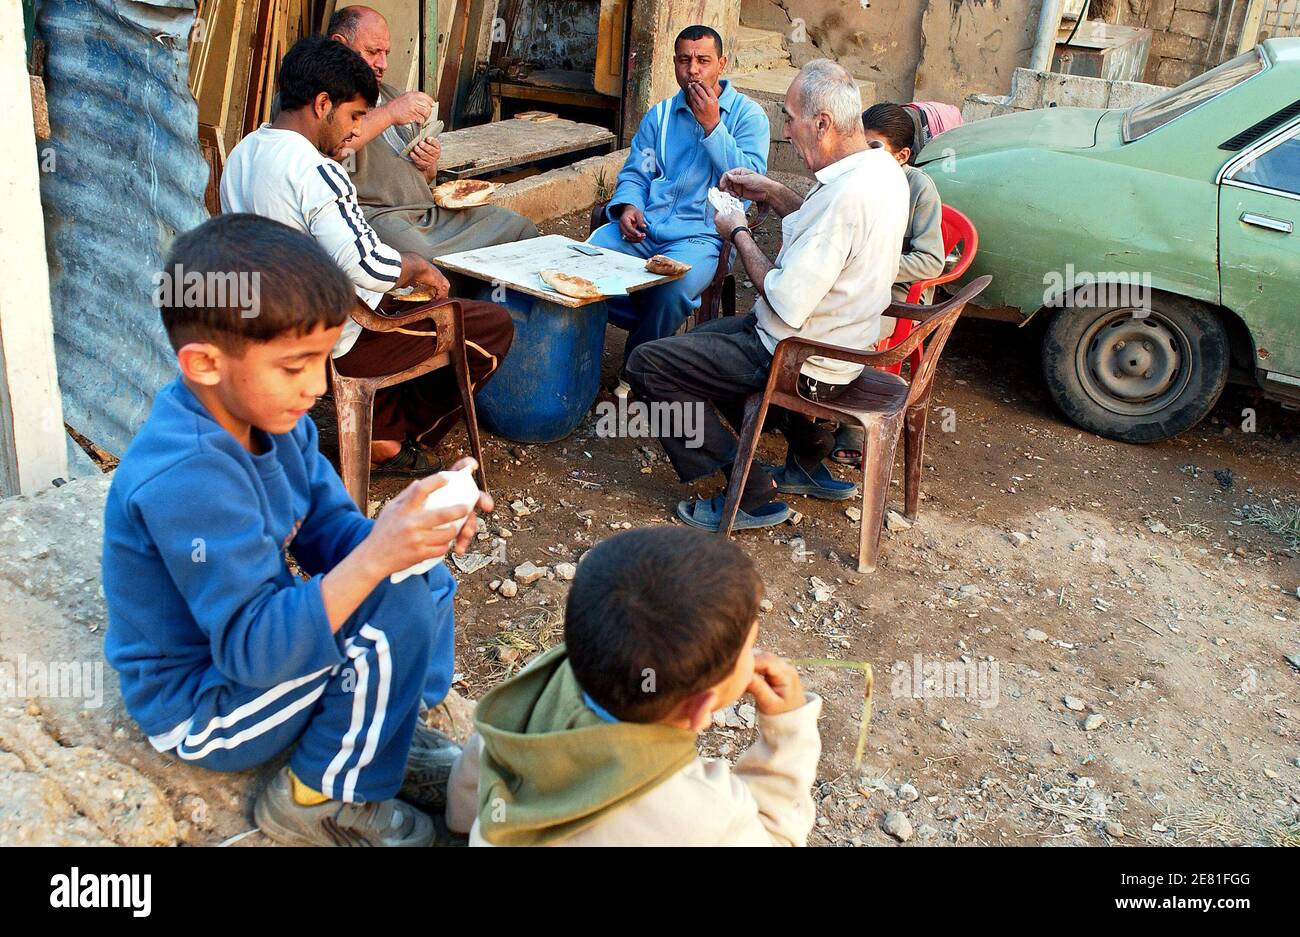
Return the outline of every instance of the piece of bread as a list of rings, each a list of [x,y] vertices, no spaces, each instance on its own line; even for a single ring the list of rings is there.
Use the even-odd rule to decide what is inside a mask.
[[[691,269],[690,265],[662,255],[654,255],[646,261],[645,268],[648,272],[665,276],[675,276],[684,274]]]
[[[434,188],[433,193],[435,204],[443,208],[455,210],[485,205],[489,203],[498,185],[484,180],[466,179],[444,183]]]
[[[572,298],[586,300],[600,299],[604,296],[592,281],[555,270],[547,270],[540,273],[541,279],[549,286],[564,295]]]
[[[390,291],[389,295],[396,300],[407,302],[430,302],[435,298],[432,293],[431,288],[420,286],[411,286],[397,289]]]

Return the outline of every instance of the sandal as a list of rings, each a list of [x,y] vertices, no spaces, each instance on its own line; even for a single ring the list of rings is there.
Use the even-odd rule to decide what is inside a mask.
[[[726,495],[719,494],[708,500],[703,499],[685,500],[678,503],[676,512],[678,517],[689,526],[715,532],[719,531]],[[753,513],[738,509],[732,530],[753,529],[778,526],[789,517],[790,508],[782,502],[769,502]]]
[[[864,434],[861,427],[842,425],[836,434],[834,446],[829,458],[835,463],[859,468],[862,464],[863,454],[862,449],[864,438]]]
[[[770,469],[778,491],[784,494],[797,494],[829,501],[837,501],[856,497],[859,488],[854,483],[834,478],[824,464],[819,463],[814,471],[810,474],[792,459],[788,459],[784,466]]]
[[[397,477],[422,478],[441,469],[441,463],[435,465],[427,456],[422,448],[417,443],[407,440],[402,443],[398,453],[392,457],[376,465],[371,466],[370,473],[372,477]]]

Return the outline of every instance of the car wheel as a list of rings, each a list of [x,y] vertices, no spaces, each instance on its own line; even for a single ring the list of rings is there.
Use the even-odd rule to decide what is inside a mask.
[[[1049,322],[1042,342],[1045,380],[1057,405],[1072,422],[1099,435],[1126,442],[1143,443],[1169,438],[1195,425],[1214,407],[1226,383],[1230,356],[1227,333],[1216,315],[1199,303],[1182,297],[1158,294],[1151,296],[1150,308],[1116,307],[1059,310]]]

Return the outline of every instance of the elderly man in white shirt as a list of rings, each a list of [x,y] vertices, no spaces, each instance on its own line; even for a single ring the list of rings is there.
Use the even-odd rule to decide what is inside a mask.
[[[737,453],[737,439],[718,414],[740,430],[745,397],[765,387],[776,343],[792,335],[862,350],[872,347],[879,337],[881,313],[888,306],[908,221],[908,185],[902,169],[886,149],[867,144],[861,121],[862,105],[855,80],[843,67],[824,59],[808,63],[788,89],[783,107],[785,135],[817,181],[804,199],[776,181],[746,169],[733,169],[722,177],[721,188],[743,199],[766,203],[782,220],[783,245],[774,264],[759,249],[741,214],[719,214],[714,221],[719,234],[732,242],[759,294],[752,314],[713,320],[688,333],[651,342],[636,349],[627,365],[628,380],[639,399],[700,406],[703,431],[687,438],[664,435],[659,439],[683,482],[692,482],[721,469],[728,477]],[[853,497],[855,486],[833,478],[823,462],[833,446],[833,434],[803,415],[782,412],[788,454],[784,466],[772,472],[755,462],[742,495],[735,528],[773,527],[788,518],[789,506],[775,500],[777,491],[835,500]],[[860,366],[814,356],[803,367],[799,390],[810,399],[832,400],[862,372]],[[716,531],[724,505],[722,493],[711,498],[679,502],[677,514],[688,525]]]

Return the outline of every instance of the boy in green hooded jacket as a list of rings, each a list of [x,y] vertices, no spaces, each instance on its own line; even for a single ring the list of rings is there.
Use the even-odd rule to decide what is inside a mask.
[[[822,700],[802,689],[795,667],[777,656],[755,651],[762,584],[750,559],[734,544],[698,530],[663,527],[628,531],[601,542],[584,556],[566,603],[565,642],[542,655],[516,677],[491,690],[477,706],[476,728],[452,774],[446,820],[453,831],[469,832],[472,845],[805,845],[816,817],[810,791],[821,749],[817,726]],[[757,741],[734,765],[698,756],[696,736],[711,724],[712,714],[748,694],[752,694],[759,714]]]

